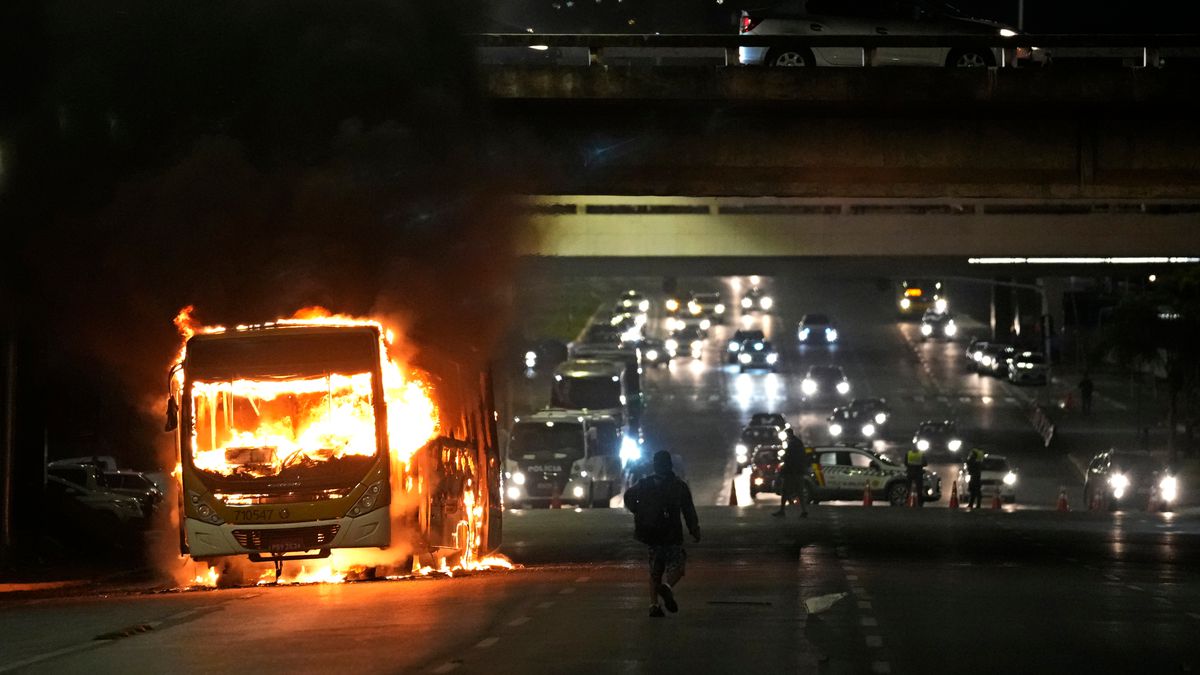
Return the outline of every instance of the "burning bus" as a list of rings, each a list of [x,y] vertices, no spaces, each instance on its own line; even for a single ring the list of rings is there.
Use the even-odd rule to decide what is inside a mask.
[[[177,320],[186,341],[179,362],[171,369],[167,429],[176,432],[180,483],[180,551],[198,560],[245,555],[255,562],[274,562],[277,578],[285,561],[328,557],[336,549],[393,547],[404,564],[435,560],[465,565],[500,544],[499,462],[490,385],[486,373],[468,372],[455,363],[424,354],[418,368],[399,365],[388,353],[389,335],[378,323],[309,311],[295,318],[262,325],[200,328],[191,323],[188,309]]]

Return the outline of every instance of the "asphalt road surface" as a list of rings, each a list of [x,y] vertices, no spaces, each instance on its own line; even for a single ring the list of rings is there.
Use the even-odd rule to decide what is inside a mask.
[[[765,327],[781,348],[778,374],[742,374],[720,363],[729,325],[714,331],[703,359],[648,374],[648,449],[668,447],[682,456],[700,508],[703,541],[689,547],[688,573],[678,590],[680,614],[649,619],[645,550],[631,538],[631,517],[621,509],[516,511],[505,514],[505,551],[521,568],[446,578],[190,591],[115,588],[101,595],[0,595],[0,672],[175,672],[658,673],[671,672],[930,673],[1193,672],[1200,667],[1200,514],[1054,512],[1059,486],[1069,486],[1077,503],[1079,473],[1063,455],[1043,448],[1025,417],[1023,402],[1037,393],[963,372],[961,343],[921,343],[913,325],[894,321],[891,291],[867,282],[764,279],[778,303],[775,314],[745,320]],[[967,431],[968,442],[1008,456],[1020,473],[1016,506],[975,512],[830,504],[813,508],[810,518],[772,518],[773,495],[726,506],[744,476],[735,472],[732,445],[751,411],[783,411],[811,442],[825,443],[824,419],[833,403],[802,400],[799,373],[818,362],[843,365],[857,395],[887,396],[895,411],[883,449],[904,449],[920,419],[954,416]],[[843,343],[834,349],[796,346],[795,323],[804,311],[831,313],[839,320]],[[956,468],[949,456],[935,466],[948,485]]]

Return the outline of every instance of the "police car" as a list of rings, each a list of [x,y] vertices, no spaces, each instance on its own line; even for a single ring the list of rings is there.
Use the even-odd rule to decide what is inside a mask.
[[[886,499],[892,506],[904,506],[908,500],[909,488],[906,468],[881,454],[865,448],[837,446],[812,448],[812,465],[808,477],[808,488],[810,499],[815,502],[834,500],[858,500],[862,498],[865,489],[869,484],[873,498]],[[925,469],[924,487],[926,492],[921,498],[923,502],[939,501],[941,497],[941,480],[936,472]]]

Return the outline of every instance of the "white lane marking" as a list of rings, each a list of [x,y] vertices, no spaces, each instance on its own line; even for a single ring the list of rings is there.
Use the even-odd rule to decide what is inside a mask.
[[[577,583],[584,583],[590,580],[590,576],[582,576],[575,579],[576,584]]]
[[[857,601],[857,605],[859,609],[870,610],[872,609],[872,604],[870,601],[862,600]]]
[[[1126,587],[1132,590],[1138,591],[1142,591],[1143,589],[1142,587],[1132,584],[1127,584]]]
[[[461,664],[451,662],[447,662],[442,664],[433,670],[434,673],[447,673],[457,669]]]
[[[878,621],[873,617],[861,617],[861,625],[867,627],[872,627],[878,625]]]
[[[1170,604],[1171,602],[1172,601],[1168,598],[1159,596],[1157,596],[1153,599],[1161,603],[1166,604]]]
[[[545,601],[538,604],[537,607],[539,609],[547,609],[555,605],[555,601]]]
[[[1191,618],[1195,620],[1200,620],[1200,614],[1191,612],[1188,612],[1187,615]]]
[[[851,585],[850,588],[851,592],[858,596],[862,596],[866,593],[865,589],[861,586],[857,585]]]
[[[1109,574],[1105,574],[1107,575],[1104,575],[1107,580],[1114,582],[1118,582],[1120,581],[1119,577]]]
[[[507,625],[513,627],[522,625],[529,622],[530,618],[526,616],[521,616],[523,617],[518,617],[507,623]]]
[[[877,648],[882,647],[882,637],[878,635],[865,635],[865,641],[868,647]]]
[[[570,594],[575,592],[575,588],[573,587],[565,587],[559,591],[559,594],[564,594],[562,595]]]
[[[482,640],[474,646],[477,648],[483,649],[488,648],[494,645],[499,641],[498,637],[492,636],[494,637],[489,637]]]
[[[856,581],[858,580],[858,576],[854,574],[846,574],[846,579],[850,581]]]
[[[880,674],[882,675],[891,673],[891,668],[889,663],[885,661],[877,661],[872,663],[871,669],[873,673]]]

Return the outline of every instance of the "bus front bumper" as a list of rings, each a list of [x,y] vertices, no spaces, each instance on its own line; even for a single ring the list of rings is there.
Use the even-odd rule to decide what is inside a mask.
[[[289,554],[326,549],[361,547],[387,547],[390,542],[390,527],[389,508],[383,507],[358,517],[346,517],[294,523],[225,523],[218,526],[185,517],[185,530],[191,558],[200,558],[257,553],[264,554],[278,553]]]

